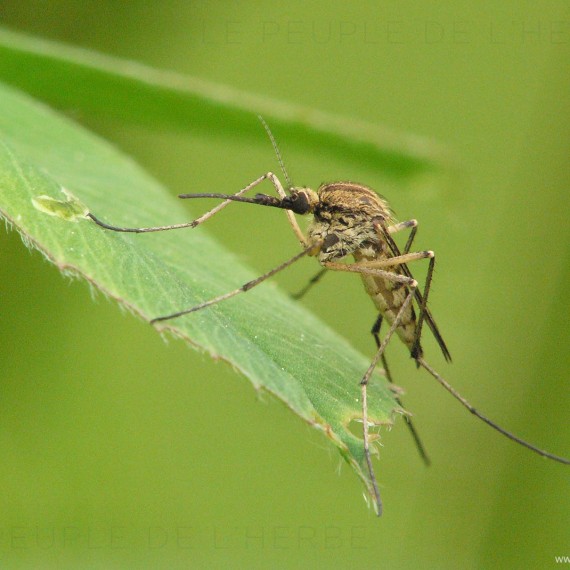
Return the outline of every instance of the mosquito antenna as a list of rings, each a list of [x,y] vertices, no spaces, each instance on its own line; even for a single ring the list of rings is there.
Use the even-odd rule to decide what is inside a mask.
[[[285,167],[280,150],[274,137],[268,125],[262,116],[258,114],[258,118],[262,124],[270,140],[277,158],[279,164],[284,177],[287,184],[287,190],[293,187],[292,182]]]
[[[542,456],[564,464],[570,464],[570,460],[566,458],[558,456],[543,450],[535,446],[506,430],[485,416],[477,410],[440,375],[420,357],[416,361],[427,371],[455,398],[474,415],[480,419],[492,428],[508,438],[521,445]]]

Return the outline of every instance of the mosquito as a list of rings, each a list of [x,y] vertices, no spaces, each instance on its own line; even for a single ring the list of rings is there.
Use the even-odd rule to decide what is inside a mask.
[[[385,357],[385,349],[394,335],[403,342],[418,367],[422,367],[472,414],[508,438],[542,456],[564,464],[570,464],[570,460],[545,451],[509,432],[477,410],[435,370],[424,359],[421,341],[424,324],[431,331],[446,361],[451,361],[451,356],[427,304],[435,265],[435,254],[431,250],[411,251],[418,227],[415,219],[397,222],[386,200],[368,186],[348,181],[324,183],[315,191],[308,187],[297,187],[292,184],[274,136],[263,118],[259,118],[271,142],[286,183],[286,191],[275,173],[267,172],[234,194],[204,193],[178,195],[183,199],[218,199],[222,202],[193,221],[163,226],[130,228],[111,225],[88,213],[92,221],[103,228],[117,232],[146,233],[198,227],[234,201],[285,210],[288,221],[302,248],[300,252],[262,275],[238,288],[192,307],[151,319],[151,324],[181,317],[201,310],[248,291],[306,256],[316,257],[322,268],[295,297],[300,298],[329,271],[358,273],[378,313],[371,331],[376,344],[376,351],[368,368],[360,380],[364,453],[376,511],[379,517],[382,512],[382,501],[372,463],[367,398],[367,386],[378,363],[382,362],[387,379],[393,382]],[[427,259],[428,265],[423,291],[411,273],[408,264]],[[409,417],[404,416],[422,459],[429,464],[427,453]],[[277,196],[258,193],[252,198],[244,195],[269,180]],[[314,216],[305,235],[301,229],[294,215]],[[392,236],[397,233],[410,231],[404,247],[401,251]],[[380,337],[381,324],[385,321],[389,327],[385,335]]]

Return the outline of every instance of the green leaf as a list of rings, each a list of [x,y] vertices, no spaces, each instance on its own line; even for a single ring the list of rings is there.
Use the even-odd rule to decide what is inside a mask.
[[[350,160],[396,178],[407,180],[421,173],[446,168],[455,160],[449,154],[449,150],[426,138],[394,131],[386,127],[355,119],[341,117],[318,110],[238,90],[226,85],[217,84],[193,77],[151,68],[139,63],[115,58],[16,33],[0,27],[0,78],[57,107],[79,110],[91,116],[102,116],[147,125],[154,129],[162,126],[174,130],[217,132],[239,136],[240,140],[261,138],[262,134],[256,117],[260,113],[288,144],[307,148],[319,154],[327,152],[345,161]]]
[[[139,235],[108,232],[84,217],[87,209],[111,223],[127,226],[141,226],[176,223],[190,219],[188,212],[139,166],[105,142],[19,92],[0,84],[0,215],[20,232],[25,242],[40,251],[61,270],[83,278],[145,320],[192,306],[238,286],[256,276],[210,237],[203,228]],[[337,447],[369,489],[361,439],[348,430],[350,421],[361,417],[359,380],[369,363],[344,340],[269,282],[218,305],[156,327],[176,334],[195,347],[228,362],[247,377],[255,387],[274,394],[309,424],[321,430]],[[369,388],[369,419],[379,424],[391,424],[397,405],[384,379],[377,375]]]

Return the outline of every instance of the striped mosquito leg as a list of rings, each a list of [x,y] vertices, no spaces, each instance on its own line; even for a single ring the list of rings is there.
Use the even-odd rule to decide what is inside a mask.
[[[375,509],[377,516],[381,516],[383,508],[382,501],[371,459],[369,439],[368,416],[367,393],[367,385],[362,383],[361,388],[362,414],[363,430],[363,443],[364,453],[375,502]]]
[[[408,286],[409,291],[386,335],[382,341],[369,367],[360,382],[361,386],[363,433],[363,442],[364,452],[378,516],[382,514],[382,503],[372,463],[370,451],[367,397],[367,385],[373,372],[382,356],[387,345],[394,333],[400,325],[405,314],[414,297],[414,292],[418,284],[416,280],[407,276],[393,273],[379,268],[394,265],[398,265],[398,261],[394,262],[395,258],[385,260],[379,260],[349,264],[334,262],[327,262],[322,265],[331,270],[354,272],[382,277],[393,282],[402,283]],[[412,259],[416,259],[427,252],[408,254],[401,256],[406,261],[400,260],[399,263],[404,263]]]
[[[369,367],[361,380],[361,385],[366,385],[384,352],[392,336],[400,325],[408,307],[413,299],[413,289],[417,286],[417,282],[413,281],[412,283],[408,284],[409,292],[401,306],[385,337],[380,344],[374,357]]]

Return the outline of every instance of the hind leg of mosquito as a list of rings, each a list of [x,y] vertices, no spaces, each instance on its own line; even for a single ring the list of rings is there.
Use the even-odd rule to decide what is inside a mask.
[[[418,222],[414,219],[410,219],[387,227],[388,234],[393,234],[405,230],[411,229],[410,233],[403,250],[403,254],[408,254],[410,250],[417,232]],[[415,428],[411,418],[409,416],[405,416],[406,425],[414,441],[416,447],[425,465],[429,466],[431,462],[419,435]],[[371,331],[378,349],[381,343],[379,333],[383,319],[382,315],[378,315]],[[393,381],[385,354],[382,354],[381,359],[388,381],[393,384]],[[416,340],[414,344],[420,343],[417,328],[416,329]],[[399,397],[395,399],[401,407],[405,409]],[[399,250],[395,249],[394,255],[401,255]],[[416,293],[421,294],[417,288]]]
[[[506,437],[540,455],[563,464],[570,464],[570,460],[564,457],[558,456],[539,448],[505,429],[477,410],[434,369],[420,355],[416,360],[419,366],[423,367],[441,385],[472,414]],[[427,300],[431,283],[435,258],[431,258],[423,295],[416,289],[416,298],[420,307],[420,315],[416,329],[416,335],[415,346],[419,343],[421,332],[421,322],[426,319],[447,360],[451,358],[427,307]],[[404,249],[404,254],[409,251],[417,230],[417,224],[414,220],[387,228],[389,234],[399,230],[403,224],[413,228]],[[393,251],[395,255],[400,254],[396,247]]]
[[[419,435],[410,416],[404,414],[404,418],[409,431],[414,441],[417,450],[425,465],[429,466],[431,462]],[[382,315],[379,314],[371,330],[371,334],[373,335],[377,349],[379,349],[381,342],[379,334],[383,319]],[[386,377],[390,383],[394,384],[393,380],[387,361],[386,355],[384,352],[381,357],[382,365],[384,369]],[[395,397],[396,401],[401,408],[405,410],[405,408],[399,397]]]
[[[190,227],[193,228],[203,223],[229,205],[232,200],[226,199],[216,206],[201,216],[189,222],[162,226],[142,227],[123,227],[112,225],[102,221],[91,212],[87,214],[96,224],[106,229],[118,232],[139,233],[159,232]],[[233,197],[239,197],[256,187],[267,179],[271,182],[276,192],[281,199],[288,197],[276,175],[271,172],[267,172],[234,194]],[[303,246],[307,246],[305,238],[292,212],[286,209],[286,214],[289,222],[295,234]],[[191,198],[194,196],[190,194],[188,195],[181,195],[185,198]],[[195,197],[200,198],[205,196],[198,193]]]
[[[456,390],[433,368],[420,356],[418,363],[430,374],[435,378],[437,382],[457,400],[471,413],[495,430],[513,441],[542,456],[566,465],[570,465],[570,459],[555,455],[534,445],[503,428],[495,422],[480,412],[473,406]]]
[[[413,291],[417,284],[415,281],[409,284],[409,292],[406,298],[383,340],[380,344],[372,361],[360,382],[361,386],[363,433],[363,442],[364,452],[372,487],[376,501],[376,511],[379,517],[382,512],[382,503],[378,486],[375,475],[370,452],[368,416],[367,395],[367,386],[371,376],[379,360],[383,357],[385,349],[392,336],[399,326],[408,307],[413,299]]]
[[[353,272],[381,277],[390,281],[408,286],[408,293],[388,331],[378,348],[367,370],[360,381],[362,405],[363,439],[364,454],[369,474],[372,491],[375,498],[376,513],[380,516],[382,509],[382,502],[372,463],[370,448],[367,397],[367,386],[373,372],[384,353],[385,349],[394,333],[400,325],[407,310],[414,298],[414,291],[417,287],[417,281],[407,276],[393,273],[384,269],[431,256],[433,252],[417,252],[403,255],[393,258],[348,264],[333,262],[328,262],[322,265],[330,270]]]

